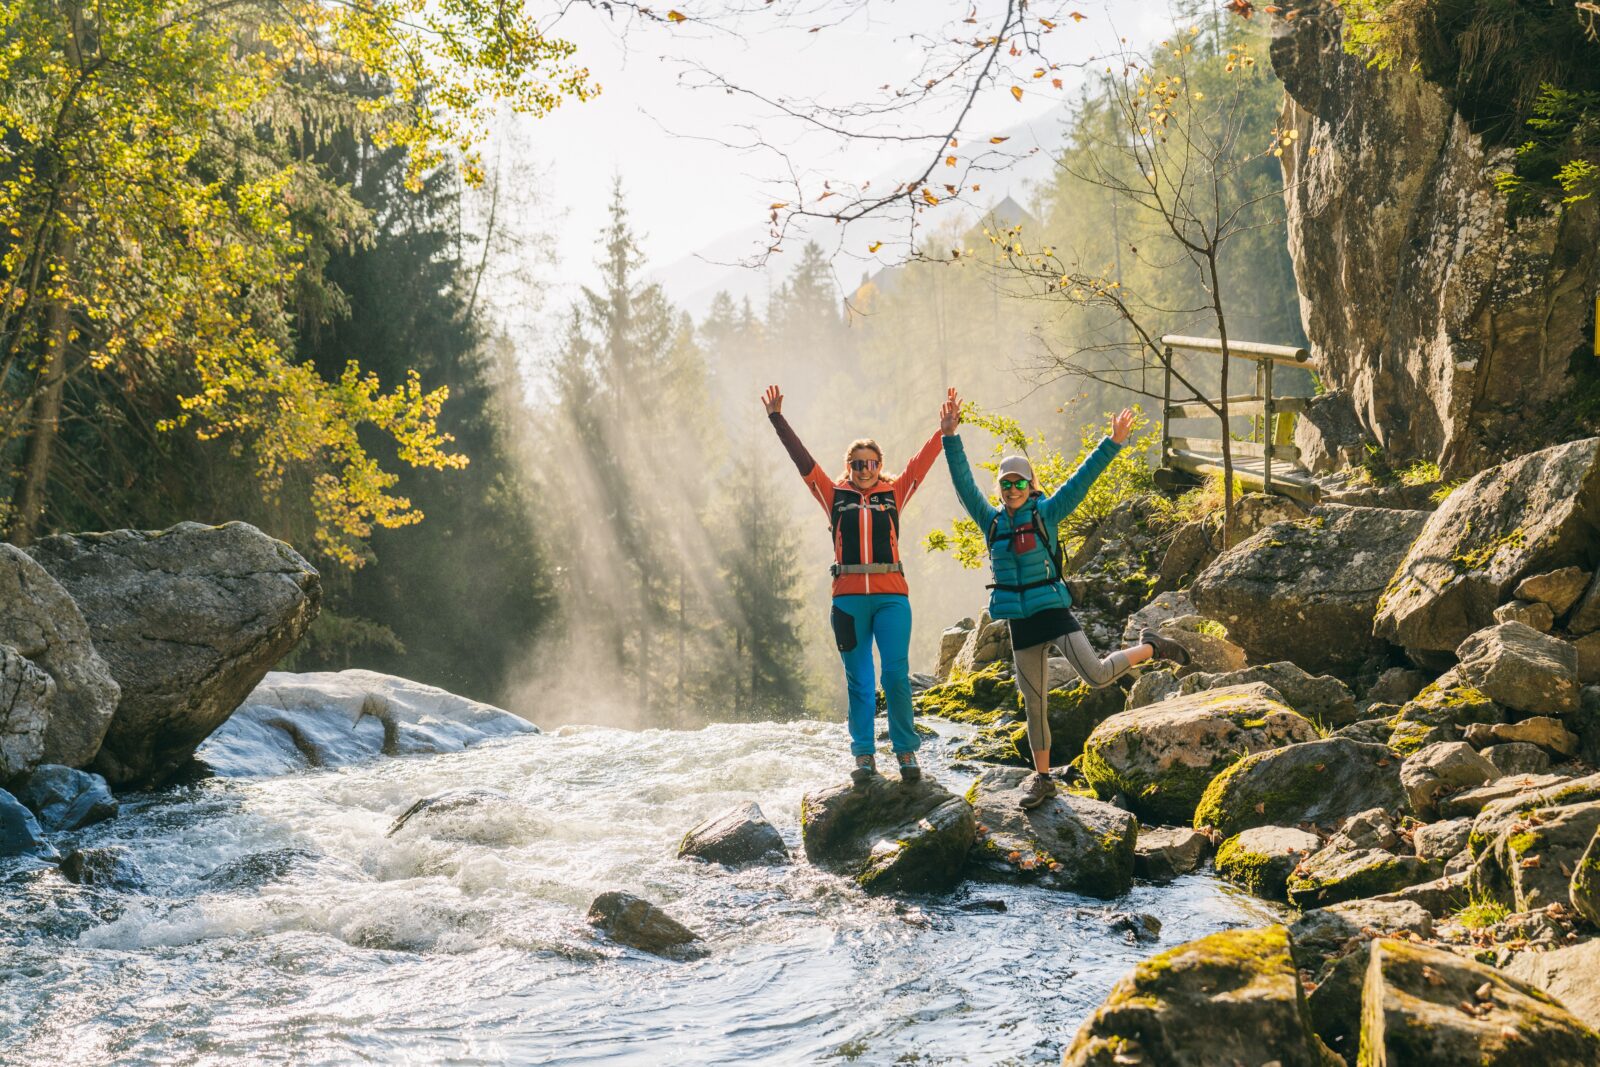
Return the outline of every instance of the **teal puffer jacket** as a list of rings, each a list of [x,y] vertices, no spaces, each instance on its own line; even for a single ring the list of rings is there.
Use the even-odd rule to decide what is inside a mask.
[[[1070,607],[1072,600],[1065,584],[1057,580],[1051,552],[1059,537],[1059,524],[1080,505],[1094,481],[1104,472],[1121,447],[1108,436],[1102,440],[1073,474],[1050,496],[1037,495],[1013,516],[991,503],[976,483],[959,435],[945,435],[942,443],[955,490],[965,510],[991,542],[989,553],[995,586],[1034,586],[1025,590],[991,588],[989,614],[994,619],[1021,619],[1046,609]],[[1048,548],[1042,538],[1034,537],[1032,547],[1020,553],[1013,550],[1014,541],[1008,536],[1014,528],[1035,522],[1035,513],[1048,533]]]

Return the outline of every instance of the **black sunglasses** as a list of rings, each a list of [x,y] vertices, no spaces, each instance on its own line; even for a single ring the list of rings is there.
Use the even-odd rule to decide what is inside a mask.
[[[849,461],[851,470],[859,472],[874,469],[879,466],[880,460],[853,459]]]

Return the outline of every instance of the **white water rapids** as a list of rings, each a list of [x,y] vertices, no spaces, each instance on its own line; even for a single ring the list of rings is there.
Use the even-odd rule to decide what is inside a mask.
[[[843,725],[808,722],[706,726],[703,730],[627,732],[590,726],[502,739],[459,753],[386,759],[353,767],[254,779],[222,779],[124,799],[121,816],[76,835],[80,846],[123,845],[144,871],[143,892],[73,886],[53,871],[0,870],[0,1064],[200,1064],[1043,1064],[1056,1062],[1079,1024],[1138,958],[1216,929],[1268,921],[1263,906],[1199,874],[1165,887],[1139,887],[1112,907],[1153,913],[1165,924],[1159,945],[1131,945],[1105,925],[1103,902],[1027,887],[971,885],[946,899],[902,902],[873,898],[803,862],[796,819],[803,792],[841,780],[848,765]],[[606,889],[628,889],[657,903],[708,938],[710,955],[692,963],[665,961],[595,939],[583,916],[591,899]],[[674,858],[682,832],[702,819],[754,798],[796,853],[793,865],[732,871]],[[496,789],[522,802],[525,811],[488,810],[471,820],[384,836],[394,818],[420,797],[460,786]],[[966,788],[934,739],[923,748],[928,771],[951,788]],[[1006,912],[961,910],[975,900],[1004,901]]]

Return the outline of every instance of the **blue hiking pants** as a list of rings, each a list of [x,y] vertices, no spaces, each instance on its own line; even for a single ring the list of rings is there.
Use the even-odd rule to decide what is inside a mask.
[[[842,595],[832,599],[831,621],[846,674],[848,694],[848,717],[852,756],[874,754],[876,694],[872,645],[876,641],[881,669],[881,683],[886,696],[889,733],[894,752],[916,752],[921,742],[914,728],[909,676],[909,646],[912,618],[908,597],[901,594]]]

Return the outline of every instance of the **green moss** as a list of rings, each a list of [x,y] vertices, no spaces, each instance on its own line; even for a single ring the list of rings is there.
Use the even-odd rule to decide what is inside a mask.
[[[1507,846],[1513,854],[1520,856],[1538,847],[1542,841],[1542,836],[1532,831],[1525,831],[1512,835],[1507,841]]]
[[[1003,675],[1005,664],[995,663],[982,670],[929,688],[914,697],[914,705],[919,714],[987,727],[1015,715],[1018,707],[1018,695],[1015,683]]]
[[[1526,535],[1519,526],[1506,534],[1498,536],[1475,548],[1466,550],[1451,557],[1451,561],[1458,573],[1463,574],[1485,569],[1490,566],[1500,551],[1508,547],[1523,547],[1526,543]],[[1470,535],[1470,523],[1465,532]]]
[[[1255,826],[1280,824],[1291,825],[1326,792],[1326,779],[1311,766],[1297,767],[1287,782],[1272,788],[1264,788],[1250,779],[1250,772],[1276,754],[1276,749],[1244,756],[1214,777],[1206,787],[1196,807],[1193,820],[1196,829],[1210,826],[1229,836]]]
[[[1474,897],[1471,903],[1453,916],[1454,921],[1469,929],[1479,929],[1492,926],[1502,921],[1511,913],[1505,904],[1491,899]]]
[[[1434,740],[1433,734],[1439,727],[1427,723],[1411,722],[1398,722],[1388,741],[1388,746],[1404,757],[1412,755]]]
[[[1215,855],[1215,869],[1220,876],[1244,888],[1255,896],[1278,896],[1281,888],[1275,885],[1268,887],[1268,882],[1275,864],[1282,861],[1266,854],[1254,852],[1240,845],[1237,836],[1227,838]]]

